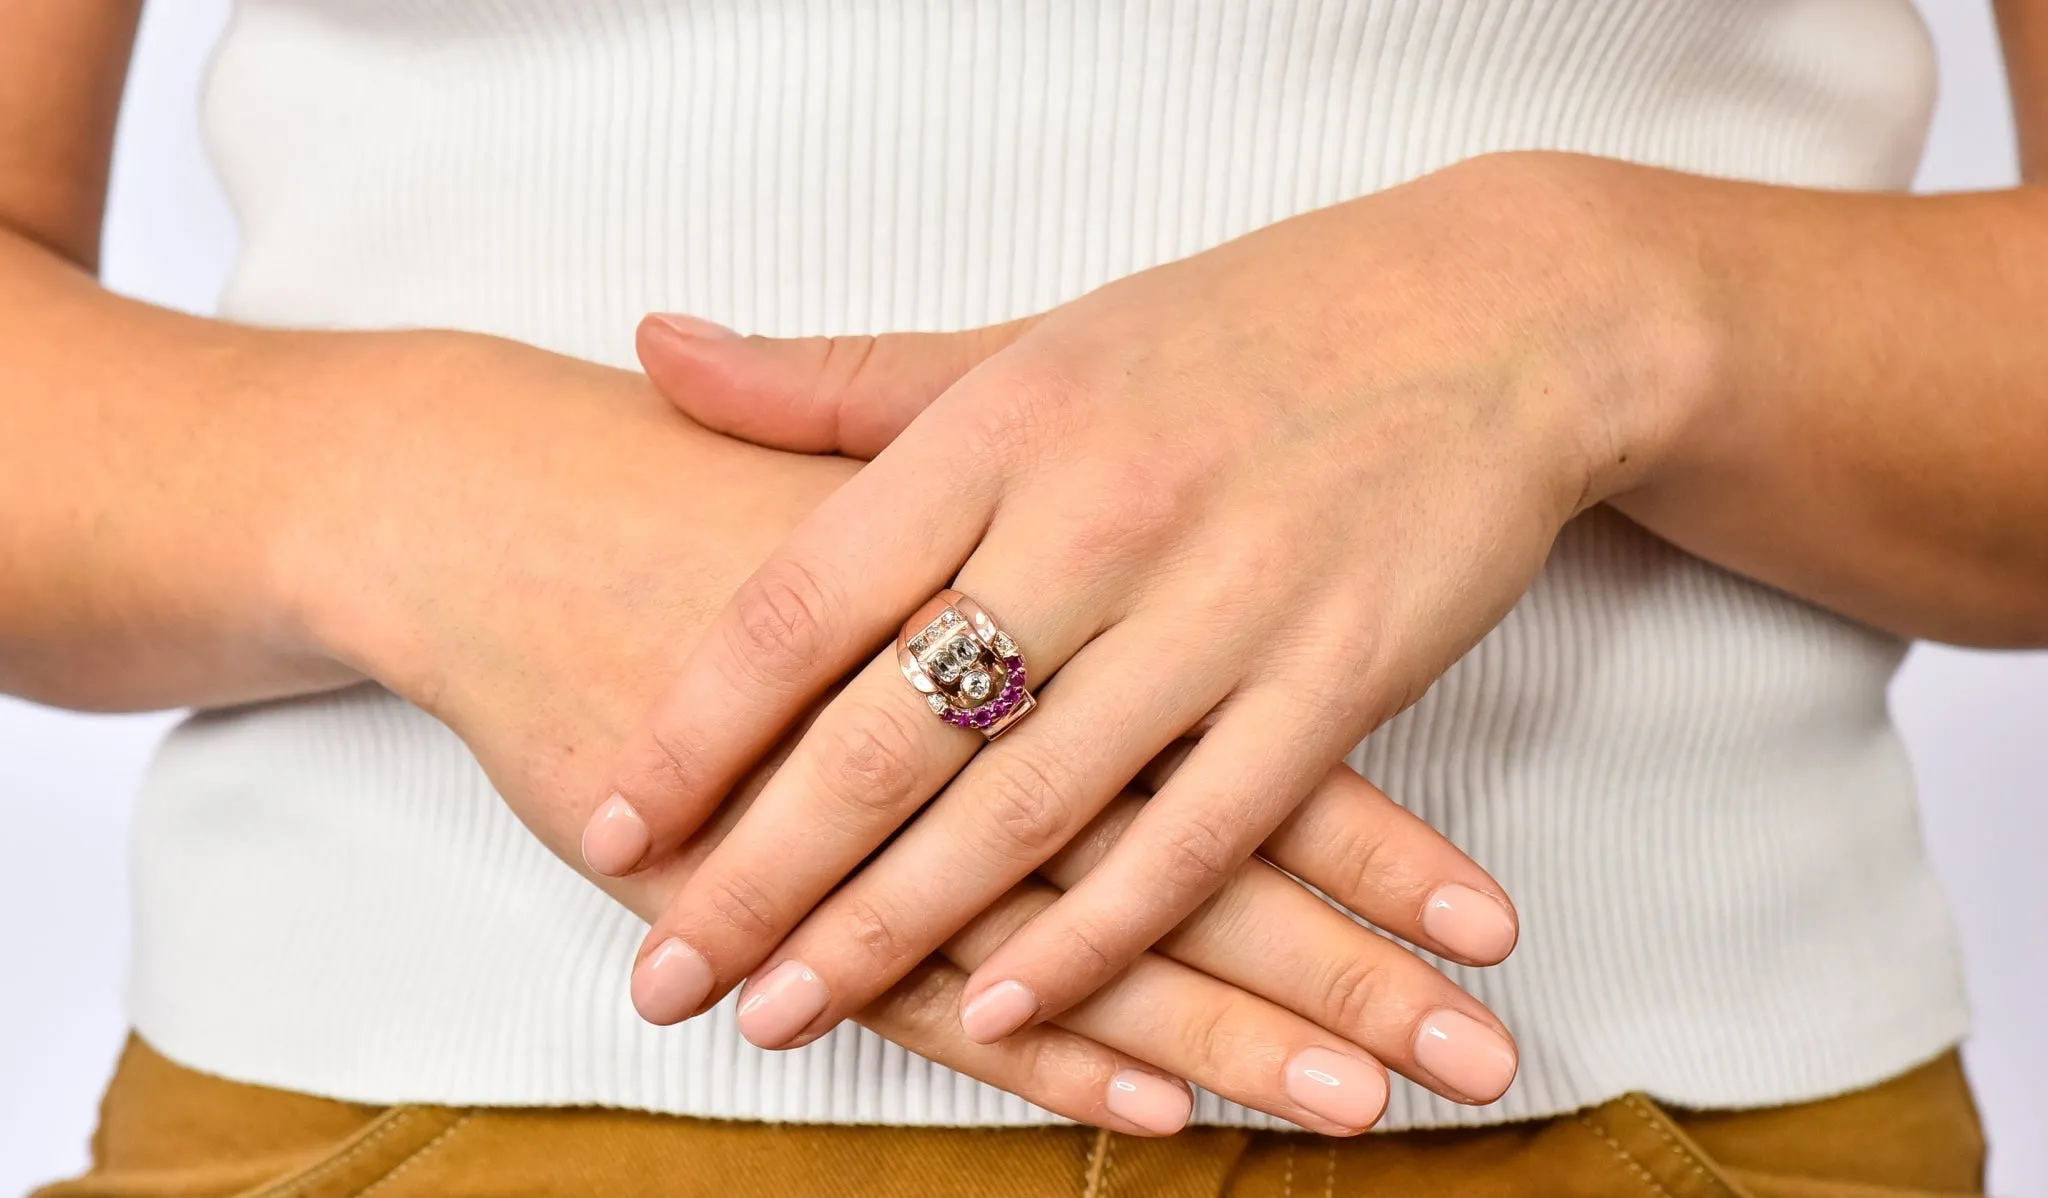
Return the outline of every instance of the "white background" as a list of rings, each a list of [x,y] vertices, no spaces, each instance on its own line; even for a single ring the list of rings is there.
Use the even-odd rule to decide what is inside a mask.
[[[83,1166],[96,1097],[125,1030],[119,993],[127,951],[126,840],[130,795],[165,716],[82,717],[0,699],[0,1152],[0,1195]],[[1966,1053],[1994,1145],[1992,1188],[1995,1194],[2048,1198],[2048,1034],[2038,1013],[2048,974],[2048,888],[2039,884],[2048,815],[2048,654],[1980,654],[1922,646],[1914,652],[1892,695],[1924,789],[1926,832],[1961,922],[1977,1019]],[[195,94],[205,57],[224,19],[226,0],[157,0],[149,5],[123,120],[107,240],[106,277],[119,290],[198,312],[210,309],[233,251],[233,223],[206,164],[196,131]],[[2015,177],[2010,122],[1987,3],[1982,0],[1919,0],[1940,48],[1943,94],[1920,183],[1927,190],[2007,186]]]

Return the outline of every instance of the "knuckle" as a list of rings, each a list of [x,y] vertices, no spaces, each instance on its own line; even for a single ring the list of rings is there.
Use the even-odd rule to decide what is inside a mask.
[[[1228,943],[1256,942],[1272,919],[1273,909],[1269,903],[1262,901],[1262,887],[1236,885],[1237,874],[1233,874],[1233,879],[1197,907],[1196,911],[1169,932],[1165,939],[1169,942],[1198,926],[1203,935]]]
[[[1322,630],[1318,640],[1327,647],[1329,659],[1362,674],[1375,674],[1378,662],[1386,655],[1383,650],[1389,639],[1368,623],[1368,618],[1362,617],[1356,620],[1340,621]]]
[[[824,646],[824,629],[833,606],[831,592],[817,572],[796,561],[783,561],[765,568],[749,581],[735,599],[735,619],[731,626],[737,658],[741,666],[763,682],[780,680],[799,672],[818,659]]]
[[[1356,681],[1347,688],[1299,689],[1295,694],[1301,705],[1300,718],[1354,720],[1363,715],[1374,730],[1418,702],[1430,686],[1433,675],[1410,668],[1425,648],[1408,642],[1387,625],[1388,612],[1361,606],[1339,607],[1337,618],[1317,622],[1311,633],[1299,640],[1288,666],[1299,671],[1334,669]]]
[[[1386,892],[1389,875],[1387,826],[1384,820],[1351,819],[1343,821],[1326,832],[1325,850],[1330,864],[1327,877],[1309,879],[1342,906],[1354,912],[1373,905]]]
[[[672,801],[693,797],[699,789],[703,772],[700,760],[701,748],[680,727],[660,723],[651,728],[649,737],[654,751],[650,760],[652,775],[649,779],[650,793]]]
[[[1248,523],[1229,527],[1190,554],[1188,566],[1175,577],[1183,606],[1188,610],[1202,613],[1210,627],[1230,628],[1241,624],[1248,615],[1268,609],[1283,592],[1284,581],[1296,575],[1289,560],[1301,541]]]
[[[1197,819],[1178,823],[1165,834],[1161,843],[1164,878],[1176,892],[1184,894],[1206,894],[1212,892],[1234,869],[1239,862],[1235,847],[1211,826]]]
[[[1108,930],[1091,921],[1083,920],[1075,923],[1067,929],[1064,938],[1066,942],[1064,955],[1067,967],[1063,972],[1065,976],[1098,981],[1121,971],[1128,962],[1126,956],[1118,950],[1116,938]]]
[[[1382,966],[1366,957],[1349,957],[1335,962],[1321,986],[1323,1016],[1317,1020],[1328,1027],[1349,1033],[1359,1033],[1370,1027],[1369,1015],[1381,992],[1385,973]]]
[[[1160,538],[1155,527],[1129,518],[1121,511],[1103,509],[1100,505],[1090,504],[1090,511],[1065,521],[1059,542],[1042,550],[1043,567],[1050,577],[1088,579],[1129,568],[1130,563],[1155,557]]]
[[[1055,1082],[1069,1066],[1067,1047],[1055,1037],[1014,1037],[1005,1042],[1012,1059],[1012,1068],[1018,1080],[1043,1085]]]
[[[1239,999],[1218,998],[1190,1017],[1183,1032],[1183,1050],[1192,1064],[1192,1072],[1208,1086],[1227,1089],[1251,1089],[1257,1085],[1250,1079],[1278,1072],[1281,1063],[1273,1059],[1279,1040],[1270,1035],[1262,1035],[1258,1022]]]
[[[848,893],[839,899],[842,908],[839,917],[845,942],[855,945],[873,964],[892,971],[905,960],[916,955],[897,930],[897,921],[873,901]]]
[[[824,766],[826,787],[833,796],[860,815],[878,812],[894,816],[919,790],[925,774],[920,736],[903,716],[883,707],[869,707],[835,723],[830,731]]]
[[[1073,498],[1060,506],[1061,534],[1057,544],[1045,550],[1045,568],[1054,576],[1092,577],[1106,570],[1128,569],[1132,560],[1151,560],[1168,554],[1197,525],[1209,480],[1198,475],[1167,474],[1161,469],[1119,461],[1112,476],[1088,476],[1068,486]]]
[[[1239,1051],[1243,1045],[1243,1037],[1235,1031],[1235,1021],[1225,1003],[1214,1003],[1188,1027],[1188,1051],[1197,1073],[1212,1085],[1229,1085],[1229,1078],[1243,1068],[1243,1056]]]
[[[1182,1052],[1194,1065],[1192,1072],[1210,1084],[1214,1084],[1219,1066],[1229,1060],[1223,1048],[1230,1038],[1225,1029],[1227,1010],[1223,1003],[1213,1001],[1190,1009],[1177,1024],[1182,1042]]]
[[[1022,752],[992,754],[979,763],[982,775],[976,780],[995,839],[995,850],[1006,859],[1040,863],[1067,840],[1074,829],[1075,807],[1062,792],[1064,780],[1041,762]]]
[[[707,906],[725,925],[745,939],[752,941],[779,937],[783,929],[778,906],[765,886],[749,875],[729,873],[720,875],[711,881],[706,898]]]
[[[1060,1034],[1014,1035],[1003,1042],[1004,1060],[994,1071],[1001,1080],[996,1084],[1040,1105],[1085,1122],[1098,1122],[1107,1117],[1106,1088],[1118,1062],[1105,1050],[1074,1036]]]
[[[998,400],[977,406],[974,422],[978,456],[1031,468],[1057,455],[1060,449],[1072,442],[1089,420],[1089,409],[1079,389],[1065,378],[1037,372],[1010,370],[1000,380],[993,380],[985,392]]]
[[[850,334],[824,338],[823,357],[817,374],[812,397],[814,402],[822,407],[834,407],[865,373],[877,347],[877,339],[874,335]]]
[[[1118,464],[1125,479],[1111,512],[1125,536],[1145,545],[1185,530],[1209,502],[1216,476],[1199,457],[1193,462],[1170,455],[1160,455]]]
[[[903,1036],[892,1036],[914,1051],[942,1047],[946,1039],[962,1037],[958,1030],[958,987],[950,969],[927,959],[887,992],[879,1006],[891,1024],[902,1031]]]

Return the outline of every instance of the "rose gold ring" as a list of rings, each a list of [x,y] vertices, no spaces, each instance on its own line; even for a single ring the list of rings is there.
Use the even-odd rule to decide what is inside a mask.
[[[976,729],[991,741],[1033,709],[1036,701],[1026,688],[1026,669],[1020,648],[983,607],[959,591],[947,589],[935,596],[905,623],[897,641],[898,662],[904,675],[934,713],[956,727]]]

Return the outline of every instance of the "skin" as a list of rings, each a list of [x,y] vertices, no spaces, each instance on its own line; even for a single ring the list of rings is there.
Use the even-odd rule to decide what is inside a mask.
[[[1190,757],[1093,871],[973,970],[961,1015],[983,1040],[1072,1008],[1201,904],[1298,804],[1331,760],[1424,693],[1524,592],[1564,522],[1601,503],[1704,559],[1889,633],[1983,646],[2048,645],[2048,191],[2041,190],[2048,21],[2038,4],[2001,7],[2030,184],[2004,192],[1933,197],[1834,193],[1722,181],[1573,155],[1501,153],[1268,227],[1207,252],[1117,281],[1038,317],[962,334],[767,341],[674,323],[644,364],[705,425],[777,447],[875,456],[874,463],[813,513],[740,590],[637,733],[609,788],[639,813],[654,862],[828,684],[859,671],[815,719],[756,803],[656,921],[647,942],[688,944],[716,979],[704,1002],[797,960],[820,976],[830,998],[806,1021],[764,1020],[771,1046],[814,1039],[1056,850],[1166,744],[1196,737]],[[983,602],[1024,647],[1041,708],[994,744],[931,718],[883,651],[905,617],[946,585]],[[989,1027],[975,1016],[982,995],[1022,986],[1021,1022]],[[851,928],[885,923],[891,954],[844,952]]]
[[[245,703],[375,681],[434,714],[461,735],[512,808],[543,843],[574,865],[591,794],[702,632],[769,552],[859,468],[852,459],[766,449],[706,431],[640,377],[497,339],[450,332],[300,333],[192,318],[112,296],[92,278],[113,122],[138,5],[110,0],[22,0],[0,14],[0,405],[0,690],[85,711]],[[1390,931],[1477,965],[1497,960],[1513,945],[1513,909],[1483,870],[1348,770],[1336,769],[1253,861],[1118,980],[1056,1021],[991,1045],[964,1036],[954,1015],[970,971],[1111,851],[1142,805],[1125,796],[849,1016],[909,1049],[1073,1118],[1132,1134],[1170,1133],[1186,1115],[1184,1078],[1322,1132],[1352,1134],[1378,1118],[1386,1076],[1371,1048],[1393,1028],[1420,1036],[1429,1016],[1455,1011],[1495,1036],[1506,1032],[1484,1008],[1406,950],[1338,916],[1274,866],[1313,883]],[[774,774],[773,748],[735,781],[718,814],[633,876],[591,880],[644,919],[665,910]],[[1286,1087],[1286,1064],[1311,1047],[1339,1055],[1354,1068],[1345,1119],[1299,1102]],[[1431,935],[1426,912],[1450,882],[1491,904],[1505,934],[1469,952]],[[1135,1121],[1114,1082],[1135,1074],[1177,1094]],[[1137,793],[1168,783],[1177,754],[1165,753],[1137,782]]]

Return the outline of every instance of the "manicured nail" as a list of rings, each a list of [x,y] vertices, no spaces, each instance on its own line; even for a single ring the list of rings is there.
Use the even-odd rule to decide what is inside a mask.
[[[1192,1096],[1185,1086],[1158,1076],[1126,1068],[1113,1075],[1107,1090],[1106,1105],[1117,1116],[1156,1134],[1171,1135],[1184,1128],[1191,1113]]]
[[[823,981],[802,962],[792,960],[781,963],[758,981],[749,984],[738,1008],[737,1022],[744,1037],[759,1048],[779,1048],[789,1043],[824,1011],[829,1002],[829,992]]]
[[[1016,1031],[1031,1019],[1039,1009],[1039,1001],[1031,990],[1015,980],[1007,980],[989,987],[963,1005],[960,1015],[961,1028],[970,1039],[983,1044],[991,1044]]]
[[[1473,888],[1454,883],[1441,886],[1427,899],[1422,917],[1423,929],[1442,946],[1467,960],[1492,963],[1504,959],[1515,946],[1517,935],[1516,924],[1506,908],[1495,898]]]
[[[651,844],[649,829],[634,808],[621,796],[614,794],[592,815],[582,834],[581,851],[587,866],[600,875],[617,877],[629,873],[645,856]]]
[[[1289,1097],[1302,1107],[1343,1128],[1363,1131],[1378,1119],[1386,1104],[1390,1090],[1383,1074],[1362,1059],[1320,1047],[1310,1047],[1296,1054],[1284,1068],[1284,1088]]]
[[[658,1025],[673,1024],[691,1015],[707,998],[714,980],[711,968],[702,956],[680,939],[671,936],[635,968],[631,982],[632,1002],[643,1019]]]
[[[651,314],[651,318],[683,336],[704,339],[724,340],[735,339],[741,336],[737,331],[720,324],[700,318],[683,314]]]
[[[1429,1014],[1423,1022],[1414,1050],[1418,1063],[1464,1100],[1474,1104],[1488,1104],[1503,1095],[1517,1074],[1517,1052],[1505,1038],[1489,1026],[1456,1010],[1444,1009]]]

